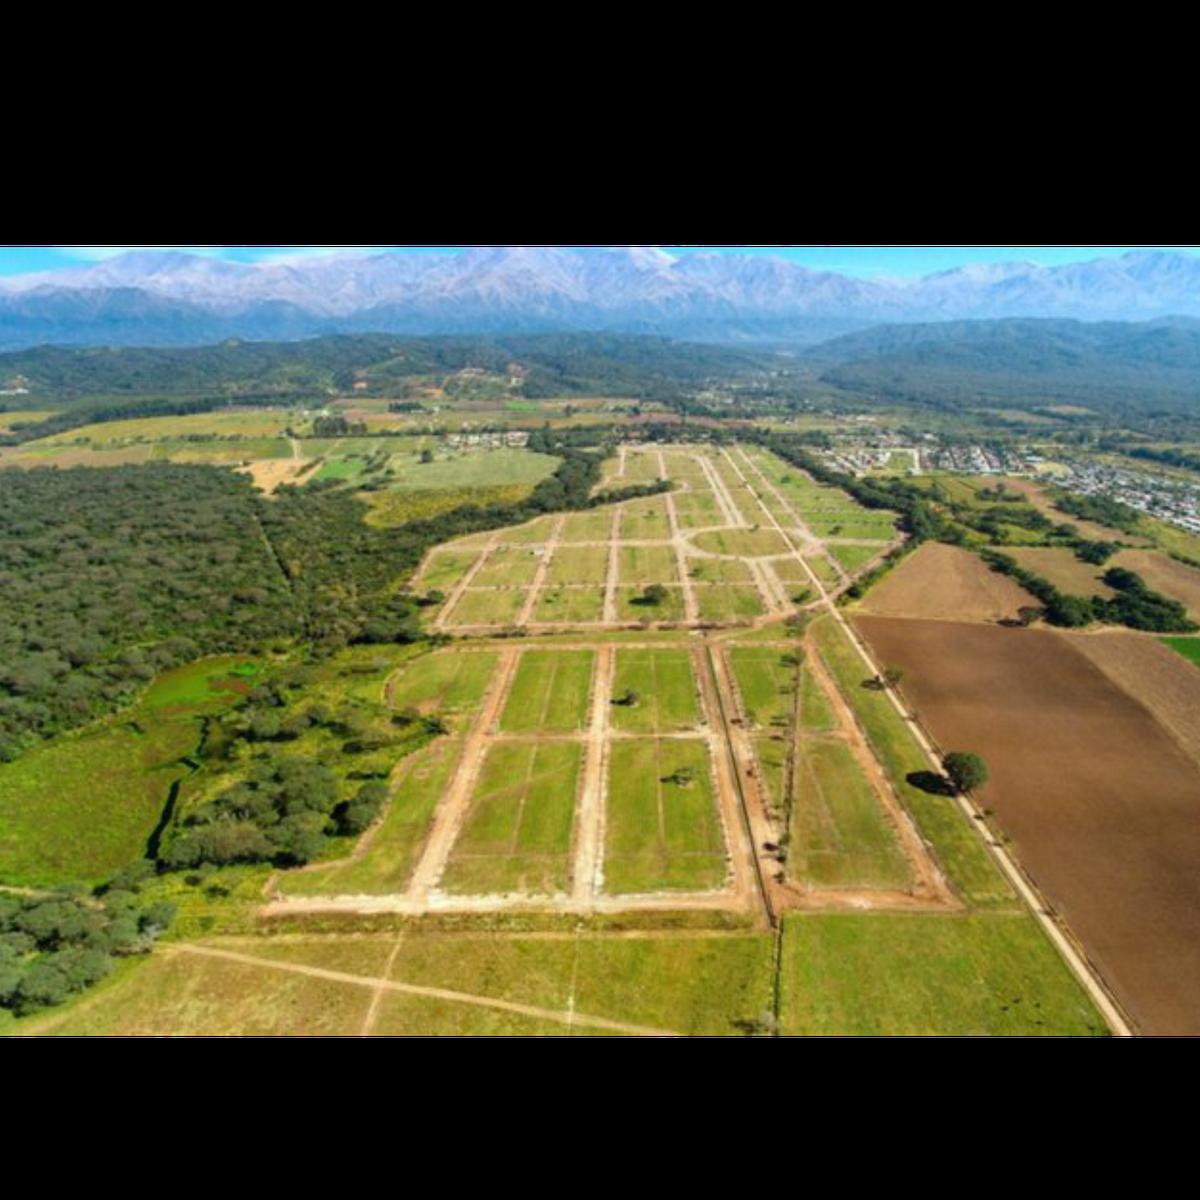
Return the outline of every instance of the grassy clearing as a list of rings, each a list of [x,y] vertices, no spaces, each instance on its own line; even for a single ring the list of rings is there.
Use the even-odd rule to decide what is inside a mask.
[[[562,541],[566,543],[608,541],[611,533],[613,511],[611,507],[568,514],[565,520],[562,533]]]
[[[817,886],[902,888],[911,883],[911,871],[877,797],[857,760],[846,743],[833,739],[804,741],[798,767],[796,798],[792,813],[789,871],[797,878]]]
[[[910,774],[929,770],[929,764],[907,726],[884,693],[863,687],[868,672],[844,633],[827,617],[814,622],[811,633],[823,658],[838,683],[839,688],[857,716],[897,792],[937,856],[949,880],[967,903],[983,906],[1012,904],[1014,895],[980,839],[957,805],[948,797],[931,795],[906,781]]]
[[[604,593],[601,588],[571,587],[548,587],[540,592],[531,619],[532,623],[587,623],[600,621],[603,615]]]
[[[603,546],[560,546],[554,554],[546,575],[546,584],[603,584],[607,578],[608,550]]]
[[[749,620],[762,614],[765,610],[757,588],[747,585],[714,583],[697,585],[694,590],[700,619],[704,621],[719,622]]]
[[[1061,1035],[1092,1036],[1106,1033],[1103,1021],[1030,915],[811,914],[786,917],[783,948],[780,1029],[786,1035]]]
[[[676,555],[670,546],[620,546],[618,552],[618,578],[623,585],[644,585],[654,583],[673,584],[678,582]]]
[[[622,648],[617,651],[609,718],[614,728],[624,732],[663,733],[695,728],[701,721],[700,704],[689,651],[685,649],[644,649]],[[637,693],[637,702],[630,705],[616,703],[629,692]]]
[[[514,484],[488,487],[470,487],[398,491],[375,491],[359,493],[359,498],[370,507],[366,519],[369,524],[380,526],[394,526],[432,517],[463,507],[509,506],[526,499],[533,489],[531,485]]]
[[[497,655],[489,651],[458,653],[448,649],[418,657],[403,667],[389,685],[389,694],[393,708],[401,711],[412,706],[424,715],[439,715],[452,729],[460,730],[466,726],[478,710],[496,667]]]
[[[501,545],[495,548],[488,556],[472,580],[472,586],[489,587],[498,586],[507,587],[524,585],[533,581],[544,554],[544,547],[518,547]]]
[[[498,588],[480,588],[470,587],[463,592],[447,619],[450,625],[475,626],[505,626],[513,623],[519,615],[527,597],[526,591],[521,587]]]
[[[438,590],[447,591],[456,585],[467,573],[478,556],[477,552],[440,550],[430,556],[420,577],[420,587],[426,590]]]
[[[756,529],[733,529],[713,530],[696,535],[690,540],[696,549],[708,553],[739,557],[761,557],[785,555],[789,553],[790,548],[784,539],[773,529],[760,528]]]
[[[392,465],[396,477],[388,484],[391,489],[398,491],[436,490],[454,488],[487,488],[510,485],[523,485],[530,488],[552,474],[560,461],[553,456],[515,448],[500,448],[486,451],[472,451],[436,457],[432,463],[422,463],[414,457],[401,464],[394,455]]]
[[[762,727],[786,727],[791,721],[798,678],[798,666],[793,652],[770,647],[748,647],[734,646],[729,654],[747,722]]]
[[[571,836],[583,749],[579,742],[547,742],[494,743],[487,752],[466,822],[455,844],[441,885],[445,891],[470,894],[521,893],[548,894],[564,892],[569,885]]]
[[[506,528],[500,531],[498,536],[503,543],[522,546],[527,546],[548,541],[559,518],[555,515],[546,515],[517,526]]]
[[[777,734],[758,733],[751,736],[751,741],[757,763],[760,778],[765,786],[767,798],[773,810],[778,814],[785,810],[788,794],[787,762],[788,756],[788,738]]]
[[[707,890],[722,887],[727,873],[725,846],[714,799],[707,744],[701,741],[647,739],[614,740],[610,752],[604,886],[609,893],[618,894],[673,890]]]
[[[657,496],[628,502],[623,505],[620,526],[620,537],[624,541],[668,540],[670,535],[670,530],[665,501],[661,496]]]
[[[831,544],[827,546],[828,551],[842,566],[847,571],[853,573],[882,552],[885,548],[885,543],[875,545]],[[817,568],[817,564],[823,561],[816,557],[811,562],[823,582],[836,582],[836,572],[833,579],[829,579],[827,563],[826,567],[827,573],[823,575]]]
[[[689,530],[718,526],[725,523],[723,515],[714,495],[709,491],[679,494],[673,497],[677,520],[682,529]]]
[[[800,726],[805,732],[821,733],[833,730],[837,725],[836,719],[829,701],[812,672],[806,668],[801,671],[800,718]]]
[[[740,560],[713,558],[697,558],[688,559],[687,565],[688,577],[699,583],[749,583],[753,581],[753,575],[748,565]]]
[[[501,731],[523,733],[554,732],[574,732],[582,730],[587,722],[594,655],[591,651],[554,651],[526,650],[521,654],[508,698],[499,722]]]
[[[667,587],[665,595],[660,602],[653,604],[643,601],[643,587],[626,587],[616,588],[616,601],[618,617],[621,621],[658,622],[675,622],[684,620],[684,607],[682,593],[680,587]]]

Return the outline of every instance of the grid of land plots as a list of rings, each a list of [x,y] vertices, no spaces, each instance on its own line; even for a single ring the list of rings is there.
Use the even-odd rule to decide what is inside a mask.
[[[389,701],[397,710],[437,711],[447,725],[447,734],[399,765],[389,812],[352,858],[289,873],[280,894],[361,901],[368,896],[389,897],[394,908],[419,912],[535,907],[577,911],[654,907],[667,897],[675,907],[743,908],[752,904],[749,849],[739,822],[734,772],[707,659],[701,645],[629,643],[541,647],[480,642],[472,648],[443,648],[404,665],[389,684]]]
[[[517,527],[474,535],[434,549],[413,584],[430,598],[433,627],[444,631],[485,632],[510,628],[550,631],[592,626],[604,628],[690,628],[753,625],[785,616],[814,601],[814,580],[825,590],[839,590],[868,568],[897,540],[893,515],[865,509],[844,492],[817,484],[764,450],[752,447],[667,446],[623,448],[607,465],[602,488],[667,479],[675,486],[670,492],[580,512],[544,516]]]

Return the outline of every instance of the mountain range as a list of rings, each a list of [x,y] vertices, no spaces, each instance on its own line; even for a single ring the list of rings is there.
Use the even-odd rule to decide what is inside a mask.
[[[865,279],[806,268],[782,257],[723,252],[672,254],[650,247],[587,248],[491,247],[452,252],[403,251],[372,254],[345,252],[284,262],[249,264],[175,251],[132,251],[89,266],[0,279],[0,350],[40,344],[180,345],[210,343],[227,338],[286,340],[328,333],[379,332],[408,334],[591,331],[657,334],[700,341],[811,343],[879,324],[1026,317],[1065,317],[1086,320],[1145,320],[1167,315],[1200,316],[1200,258],[1184,252],[1139,252],[1053,267],[1024,262],[974,265],[917,278]]]

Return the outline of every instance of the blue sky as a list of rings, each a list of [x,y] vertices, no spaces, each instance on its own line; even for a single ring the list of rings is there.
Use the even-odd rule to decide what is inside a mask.
[[[719,247],[667,246],[670,253],[681,254],[703,249],[781,256],[815,269],[830,270],[861,277],[916,276],[974,263],[1030,261],[1049,266],[1125,253],[1134,249],[1178,249],[1200,254],[1200,247],[1062,246],[773,246]],[[45,247],[0,246],[0,275],[14,275],[84,265],[139,247],[119,246]],[[453,246],[421,247],[364,246],[360,247],[208,247],[169,247],[241,262],[271,261],[324,253],[337,249],[355,249],[370,253],[393,249],[455,251],[462,248]]]

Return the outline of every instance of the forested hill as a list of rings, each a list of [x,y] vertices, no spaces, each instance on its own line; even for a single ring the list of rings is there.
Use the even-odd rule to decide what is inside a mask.
[[[416,376],[473,368],[521,376],[525,394],[536,397],[578,394],[641,396],[666,387],[680,388],[719,375],[747,374],[775,361],[771,354],[680,342],[658,337],[576,334],[411,338],[380,334],[323,336],[296,342],[228,341],[213,345],[182,348],[74,347],[50,346],[0,354],[0,387],[20,380],[36,398],[214,395],[225,397],[316,394],[349,388],[357,379],[380,388]],[[27,406],[28,396],[9,397],[10,405]]]
[[[1075,402],[1115,414],[1132,411],[1195,412],[1200,391],[1200,322],[1183,318],[1171,318],[1141,323],[1014,319],[882,326],[837,338],[811,349],[807,360],[823,369],[821,379],[844,389],[888,399],[948,403]]]

